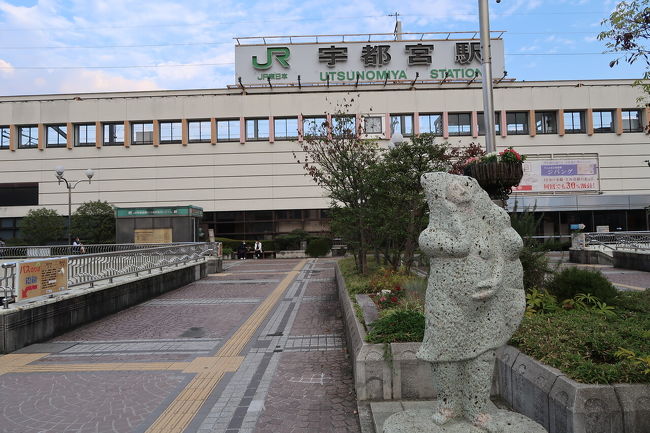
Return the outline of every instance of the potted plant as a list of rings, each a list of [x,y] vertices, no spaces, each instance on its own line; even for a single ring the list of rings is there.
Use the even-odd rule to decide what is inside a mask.
[[[492,199],[501,200],[506,200],[511,192],[513,187],[518,185],[523,175],[523,171],[522,164],[526,157],[520,154],[511,147],[499,152],[493,152],[480,157],[475,157],[468,160],[463,172],[464,175],[472,177],[477,180],[480,186],[489,194]]]

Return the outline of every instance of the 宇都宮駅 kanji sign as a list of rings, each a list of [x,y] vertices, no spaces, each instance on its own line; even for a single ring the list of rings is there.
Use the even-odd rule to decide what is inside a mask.
[[[236,78],[244,84],[258,84],[266,82],[298,83],[298,76],[303,83],[314,82],[341,82],[403,80],[424,79],[469,79],[480,78],[481,72],[480,43],[474,39],[464,40],[414,40],[370,42],[359,42],[275,45],[236,45]],[[492,67],[494,76],[501,76],[505,69],[503,39],[491,39]]]

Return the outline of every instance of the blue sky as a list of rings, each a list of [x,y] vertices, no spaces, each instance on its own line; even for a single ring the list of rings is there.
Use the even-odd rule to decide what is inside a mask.
[[[398,11],[405,32],[478,31],[477,0],[403,0],[399,2],[378,0],[329,1],[313,0],[269,0],[238,2],[227,0],[194,0],[185,2],[165,0],[68,0],[0,1],[0,95],[10,95],[163,89],[221,88],[234,83],[234,37],[273,35],[353,34],[392,32],[395,19],[387,15]],[[490,0],[491,30],[504,30],[507,75],[518,80],[639,78],[645,69],[642,64],[629,65],[623,62],[613,69],[607,65],[615,54],[604,54],[604,44],[595,38],[602,29],[600,22],[610,14],[617,2],[613,0],[504,0],[499,4]]]

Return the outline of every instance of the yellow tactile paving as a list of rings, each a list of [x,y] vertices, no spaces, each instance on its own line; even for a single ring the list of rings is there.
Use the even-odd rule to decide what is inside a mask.
[[[646,289],[647,288],[635,286],[623,284],[621,283],[612,282],[612,284],[616,286],[620,286],[626,288],[637,291],[645,291]]]
[[[7,373],[13,372],[17,369],[46,356],[50,353],[34,353],[32,354],[8,354],[0,357],[0,375]]]
[[[286,276],[273,291],[258,307],[246,321],[220,349],[211,361],[207,358],[197,358],[188,369],[188,373],[196,369],[203,372],[199,373],[184,389],[153,424],[149,428],[145,433],[182,433],[200,409],[202,405],[212,392],[226,371],[235,371],[243,359],[239,354],[283,294],[285,290],[305,264],[307,260],[302,260]],[[228,366],[235,369],[231,370],[224,370]]]
[[[0,375],[11,372],[24,373],[40,372],[127,371],[179,370],[185,373],[197,373],[195,376],[154,423],[149,428],[145,433],[182,433],[198,412],[226,372],[236,372],[245,357],[239,355],[279,300],[286,289],[308,260],[301,260],[290,272],[274,272],[274,274],[286,274],[282,281],[213,357],[199,357],[190,362],[113,363],[79,364],[49,364],[27,365],[50,354],[48,353],[26,354],[11,354],[0,357]],[[219,277],[231,275],[230,273],[210,274]]]

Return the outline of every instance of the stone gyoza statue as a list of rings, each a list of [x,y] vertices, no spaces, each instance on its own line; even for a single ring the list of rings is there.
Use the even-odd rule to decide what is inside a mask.
[[[487,194],[473,178],[443,173],[427,173],[421,177],[430,210],[428,227],[421,233],[419,241],[422,251],[430,257],[430,269],[425,304],[426,325],[424,339],[416,357],[431,363],[433,382],[437,397],[431,409],[424,411],[406,411],[391,416],[384,425],[384,432],[507,432],[528,433],[545,431],[542,427],[519,414],[496,409],[489,399],[496,349],[506,343],[517,328],[525,312],[525,298],[522,266],[519,260],[519,253],[523,245],[521,238],[511,226],[508,214],[492,202]]]

